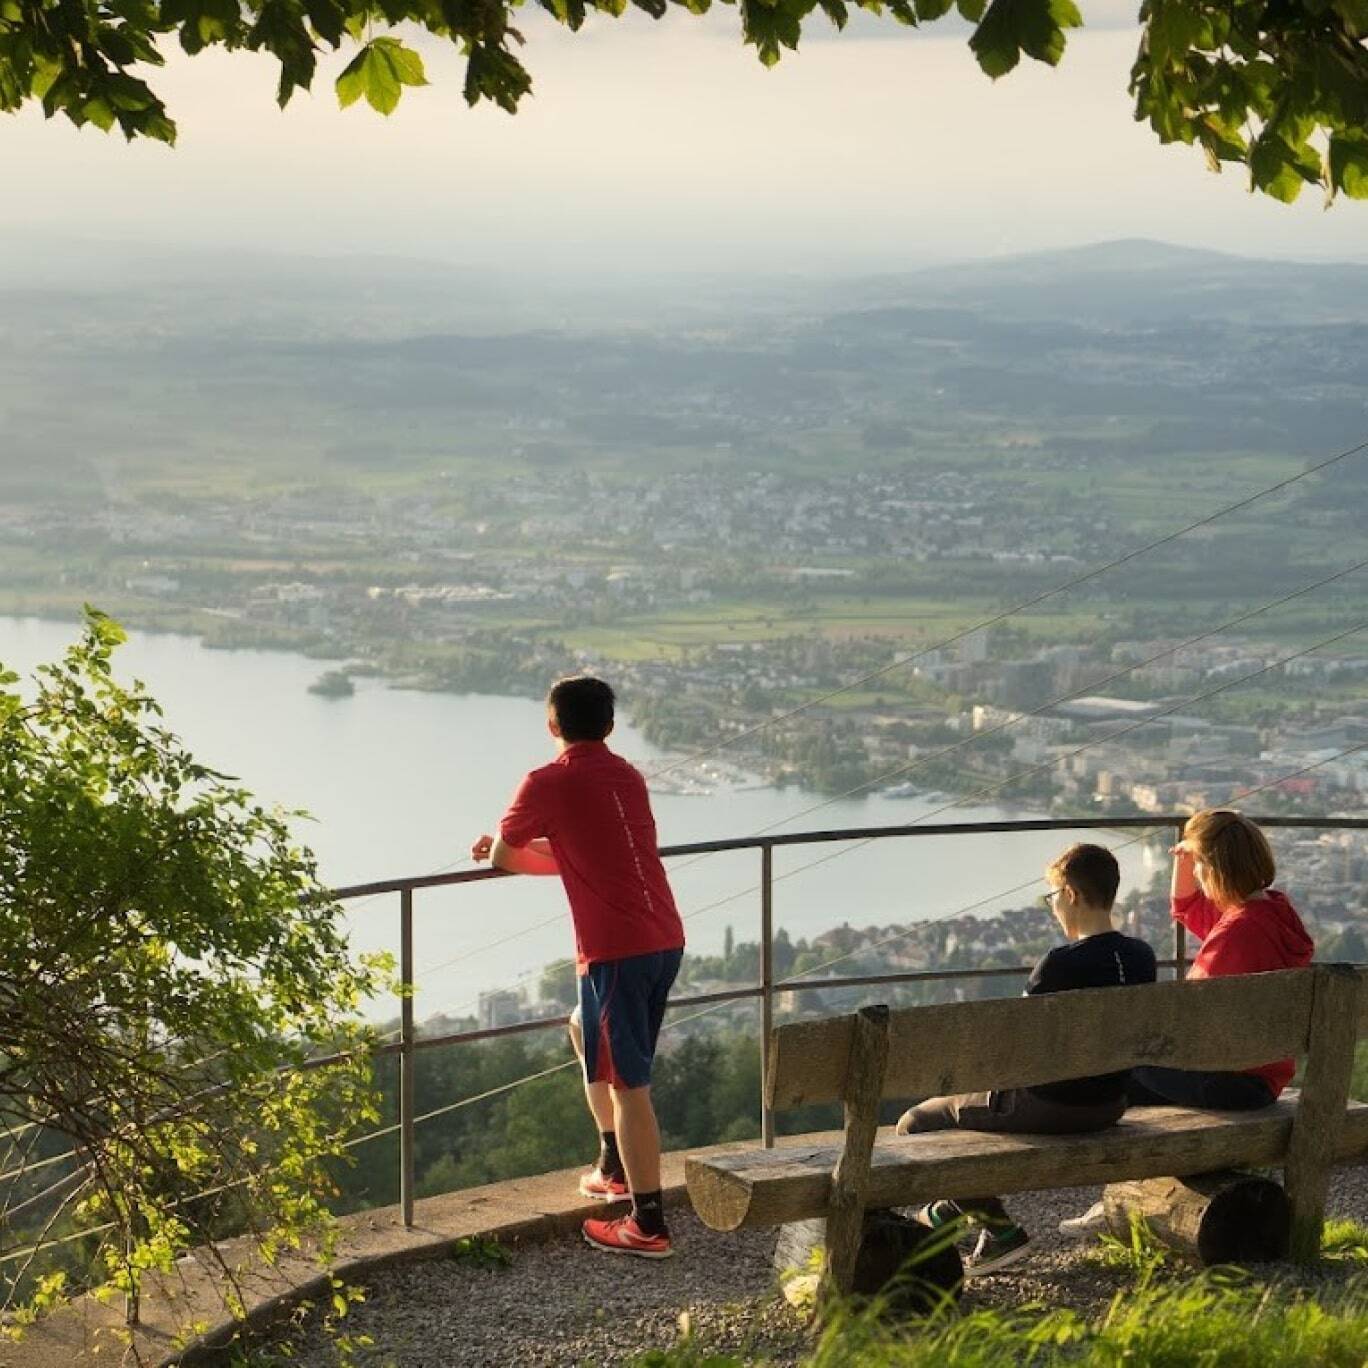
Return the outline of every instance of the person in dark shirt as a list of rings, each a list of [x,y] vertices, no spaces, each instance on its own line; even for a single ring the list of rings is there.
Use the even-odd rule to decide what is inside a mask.
[[[1051,891],[1043,897],[1070,942],[1043,955],[1029,976],[1025,995],[1155,982],[1157,961],[1149,944],[1114,930],[1110,917],[1121,875],[1115,857],[1105,847],[1082,843],[1070,847],[1047,868]],[[1058,1134],[1096,1131],[1115,1124],[1125,1112],[1128,1071],[1034,1086],[933,1098],[909,1109],[898,1121],[897,1134],[905,1135],[952,1128],[981,1131]],[[1029,1234],[1013,1221],[998,1197],[934,1201],[921,1209],[918,1217],[935,1228],[966,1219],[981,1227],[976,1247],[966,1262],[966,1277],[997,1270],[1021,1258],[1032,1243]]]

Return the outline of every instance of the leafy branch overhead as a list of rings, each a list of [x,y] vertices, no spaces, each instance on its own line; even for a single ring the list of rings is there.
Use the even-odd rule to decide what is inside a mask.
[[[455,45],[466,58],[464,97],[471,105],[486,99],[513,113],[532,85],[519,53],[524,38],[511,21],[522,0],[0,0],[0,108],[15,111],[32,101],[75,122],[172,143],[176,127],[145,77],[165,60],[164,45],[172,36],[189,55],[212,46],[269,53],[279,61],[279,102],[314,84],[320,54],[348,49],[335,89],[344,108],[362,98],[383,115],[396,109],[405,88],[428,84],[420,55],[386,30],[409,23]],[[1233,161],[1246,166],[1252,188],[1290,203],[1308,183],[1321,186],[1329,199],[1340,193],[1368,199],[1368,0],[1144,0],[1140,7],[1141,43],[1130,77],[1137,118],[1148,122],[1162,142],[1200,146],[1213,170]],[[983,72],[995,79],[1013,71],[1023,55],[1055,66],[1064,55],[1067,31],[1084,22],[1074,0],[853,0],[858,8],[912,28],[956,15],[974,27],[968,43]],[[848,23],[852,0],[720,0],[737,6],[743,39],[768,67],[797,46],[816,11],[840,30]],[[536,0],[557,22],[578,31],[591,9],[616,17],[625,12],[629,0]],[[713,0],[630,0],[657,19],[672,5],[700,15]]]

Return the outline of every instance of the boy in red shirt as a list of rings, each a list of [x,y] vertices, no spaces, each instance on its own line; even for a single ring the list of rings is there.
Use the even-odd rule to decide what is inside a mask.
[[[684,940],[682,924],[657,849],[656,830],[645,781],[638,771],[604,744],[614,725],[614,693],[605,682],[588,676],[558,680],[548,694],[548,729],[557,742],[557,760],[525,776],[500,824],[498,838],[483,834],[472,846],[472,857],[518,874],[560,874],[568,898],[575,932],[579,986],[578,1030],[571,1033],[583,1061],[586,1098],[602,1137],[599,1163],[580,1180],[582,1194],[609,1201],[631,1192],[632,1210],[625,1217],[584,1222],[583,1235],[596,1249],[660,1259],[673,1253],[663,1210],[660,1171],[660,1137],[649,1088],[654,1053],[669,994],[681,962]]]

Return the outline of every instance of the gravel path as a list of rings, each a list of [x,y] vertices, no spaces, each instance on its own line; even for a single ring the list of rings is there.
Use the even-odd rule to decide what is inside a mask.
[[[358,1357],[361,1364],[407,1368],[589,1368],[626,1363],[645,1349],[670,1346],[678,1338],[680,1313],[687,1311],[699,1345],[784,1368],[800,1363],[805,1335],[777,1291],[771,1261],[775,1240],[773,1230],[721,1235],[706,1230],[686,1209],[671,1216],[677,1254],[672,1260],[651,1263],[594,1253],[576,1235],[517,1251],[506,1269],[449,1258],[391,1270],[380,1277],[347,1319],[348,1335],[369,1335],[376,1344]],[[1034,1233],[1037,1248],[1020,1264],[969,1285],[963,1306],[1015,1308],[1032,1303],[1096,1314],[1133,1281],[1129,1272],[1105,1267],[1056,1234],[1058,1220],[1081,1211],[1101,1193],[1097,1188],[1017,1195],[1008,1200],[1014,1215]],[[1341,1171],[1331,1192],[1330,1214],[1368,1222],[1368,1168]],[[313,1316],[290,1336],[294,1362],[305,1368],[334,1368],[338,1357]],[[1310,1274],[1317,1284],[1344,1274]]]

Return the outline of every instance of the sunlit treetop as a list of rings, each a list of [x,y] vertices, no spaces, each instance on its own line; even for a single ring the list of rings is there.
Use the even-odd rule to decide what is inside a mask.
[[[465,97],[470,104],[489,99],[512,114],[532,86],[531,75],[518,54],[524,40],[514,21],[524,0],[0,0],[0,108],[15,111],[32,101],[75,122],[173,143],[177,127],[146,76],[161,63],[171,36],[191,55],[213,46],[271,53],[280,64],[279,103],[315,82],[320,54],[343,52],[334,87],[344,108],[363,98],[383,115],[396,108],[405,87],[427,84],[421,57],[388,30],[412,24],[456,45],[466,58]],[[1145,0],[1138,13],[1143,35],[1130,79],[1137,118],[1148,122],[1162,142],[1200,146],[1214,171],[1225,161],[1244,164],[1253,189],[1289,203],[1307,186],[1368,199],[1368,0]],[[995,80],[1014,70],[1023,55],[1054,66],[1064,55],[1067,30],[1084,22],[1073,0],[853,0],[860,9],[910,27],[933,23],[955,10],[974,26],[969,43],[984,73]],[[738,8],[741,34],[767,67],[797,48],[807,22],[848,23],[850,0],[720,0]],[[535,0],[560,23],[579,30],[589,9],[621,16],[629,0]],[[671,4],[701,15],[713,0],[630,0],[657,19]]]

